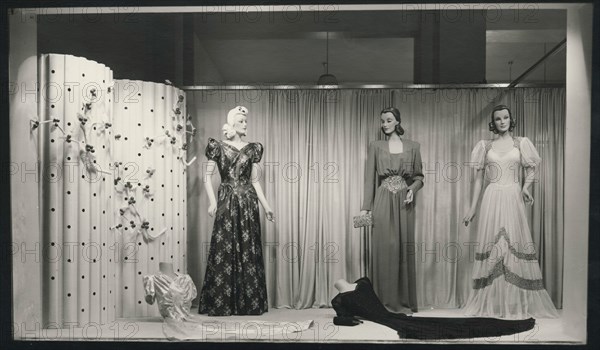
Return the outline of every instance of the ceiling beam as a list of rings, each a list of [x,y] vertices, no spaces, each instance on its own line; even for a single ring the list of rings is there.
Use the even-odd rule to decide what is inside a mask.
[[[223,84],[199,85],[177,87],[186,91],[204,91],[227,90],[262,90],[266,91],[271,90],[320,90],[343,89],[404,89],[408,90],[417,89],[462,89],[485,88],[496,88],[494,89],[508,88],[508,84],[422,84],[400,83],[376,84],[350,83],[341,83],[335,86],[328,86],[309,84],[269,84],[267,83],[258,85],[252,84],[225,83]],[[565,88],[565,83],[524,83],[519,86],[522,88]]]
[[[523,73],[512,82],[508,86],[508,88],[513,88],[518,84],[524,79],[540,65],[546,60],[550,57],[554,55],[566,47],[566,43],[567,39],[565,38],[558,44],[535,63]]]

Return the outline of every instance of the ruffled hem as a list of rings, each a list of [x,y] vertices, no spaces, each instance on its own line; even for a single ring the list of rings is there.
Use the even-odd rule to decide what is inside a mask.
[[[475,263],[472,276],[473,288],[465,309],[465,314],[472,316],[522,319],[530,317],[543,318],[554,318],[559,316],[544,286],[540,267],[534,251],[524,251],[520,240],[512,242],[509,234],[504,227],[501,227],[491,243],[485,247],[487,248],[475,254]]]
[[[545,289],[537,290],[529,290],[520,288],[506,280],[504,276],[495,279],[491,284],[484,288],[480,289],[473,289],[464,310],[465,315],[483,317],[491,317],[515,319],[523,319],[531,317],[538,318],[554,318],[558,317],[558,313]]]
[[[499,260],[490,271],[486,273],[481,277],[473,277],[473,289],[481,289],[490,285],[498,278],[503,277],[507,283],[513,284],[519,288],[529,290],[545,290],[542,278],[536,275],[540,275],[535,271],[530,271],[528,275],[533,275],[533,277],[523,277],[513,271],[507,266],[504,264],[504,260]]]
[[[475,262],[472,275],[475,289],[484,288],[493,282],[498,277],[503,276],[507,282],[524,289],[535,290],[544,289],[541,271],[537,257],[532,245],[525,246],[531,249],[524,250],[520,242],[512,242],[505,229],[501,228],[492,243],[485,246],[483,251],[475,253]]]

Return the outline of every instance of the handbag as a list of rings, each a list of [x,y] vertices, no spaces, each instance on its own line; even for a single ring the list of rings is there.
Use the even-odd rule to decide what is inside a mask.
[[[372,226],[373,224],[373,220],[371,210],[367,213],[362,215],[354,216],[353,219],[354,227],[357,228],[361,227]]]

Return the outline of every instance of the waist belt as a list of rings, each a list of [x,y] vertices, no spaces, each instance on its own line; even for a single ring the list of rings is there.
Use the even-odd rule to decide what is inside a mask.
[[[238,195],[242,195],[247,193],[256,197],[256,193],[251,183],[245,183],[234,181],[230,181],[232,182],[225,182],[220,184],[220,190],[230,192],[232,192]]]
[[[388,177],[383,180],[380,186],[395,194],[395,193],[408,187],[406,182],[404,178],[401,176],[397,175],[393,175]]]

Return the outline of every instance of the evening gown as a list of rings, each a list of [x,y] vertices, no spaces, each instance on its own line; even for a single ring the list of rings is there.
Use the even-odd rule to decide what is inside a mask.
[[[544,286],[541,272],[526,216],[524,201],[521,194],[520,174],[523,167],[536,167],[542,161],[532,142],[526,137],[514,137],[513,147],[509,151],[500,152],[494,149],[491,140],[479,140],[472,153],[471,162],[478,170],[485,170],[485,180],[490,183],[485,190],[480,209],[477,230],[477,241],[475,259],[472,274],[472,288],[465,309],[467,315],[485,316],[521,319],[532,316],[538,318],[550,318],[557,317],[557,312]]]
[[[364,200],[361,210],[371,210],[373,217],[372,240],[372,280],[375,291],[389,311],[409,313],[417,311],[415,245],[414,231],[415,227],[415,211],[416,195],[413,199],[413,203],[406,205],[402,202],[406,199],[407,187],[417,180],[423,181],[422,164],[419,144],[410,140],[402,139],[404,152],[396,154],[389,153],[389,143],[384,140],[374,141],[369,144],[365,175]]]
[[[490,318],[414,317],[401,313],[394,313],[387,310],[373,290],[372,284],[366,276],[356,281],[356,286],[355,290],[339,293],[332,301],[332,305],[337,315],[334,319],[334,324],[341,326],[354,326],[360,324],[360,318],[377,323],[396,330],[400,338],[428,340],[435,339],[464,339],[482,337],[495,337],[523,332],[532,329],[536,321],[532,318],[521,320],[505,320]]]
[[[265,274],[261,240],[261,230],[258,198],[251,179],[253,163],[259,163],[262,157],[263,147],[260,143],[250,143],[240,149],[221,141],[209,138],[206,153],[207,158],[216,162],[221,178],[221,183],[218,190],[218,202],[211,240],[204,283],[200,294],[199,313],[214,316],[241,315],[260,315],[268,310]]]
[[[177,273],[173,276],[167,275],[159,271],[156,275],[144,275],[143,280],[146,301],[150,304],[157,304],[159,312],[163,319],[163,333],[169,340],[220,340],[224,339],[247,340],[253,340],[260,339],[266,335],[285,335],[291,332],[300,332],[309,329],[314,321],[306,320],[291,322],[287,321],[245,320],[224,319],[192,314],[191,309],[192,301],[197,295],[197,290],[190,276],[186,274]]]

